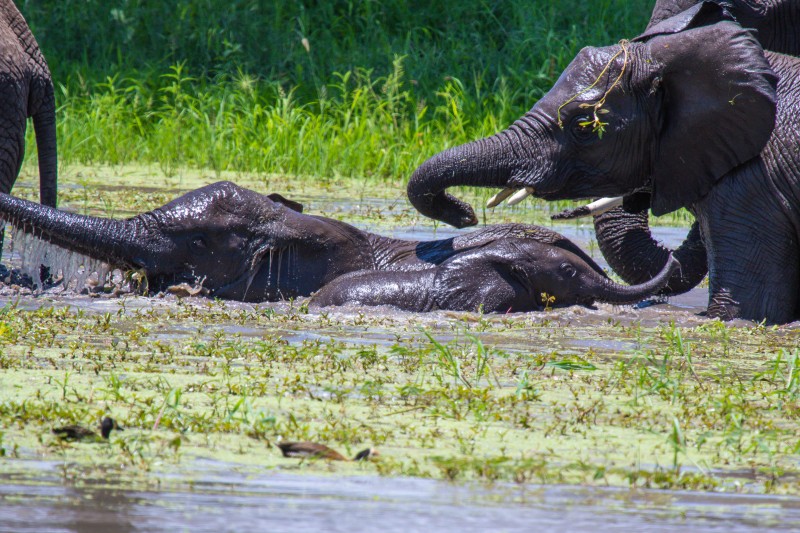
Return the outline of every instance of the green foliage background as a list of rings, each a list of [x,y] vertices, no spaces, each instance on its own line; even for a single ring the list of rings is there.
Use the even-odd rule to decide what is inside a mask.
[[[652,0],[536,0],[527,2],[471,0],[457,2],[402,0],[269,1],[261,0],[187,0],[172,2],[141,0],[17,0],[51,66],[58,94],[60,157],[67,162],[96,163],[157,162],[167,175],[182,165],[228,170],[401,178],[432,153],[503,128],[531,106],[548,89],[581,46],[610,44],[640,32],[650,15]]]

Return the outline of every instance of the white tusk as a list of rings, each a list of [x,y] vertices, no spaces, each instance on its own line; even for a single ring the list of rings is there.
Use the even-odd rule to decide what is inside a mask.
[[[535,189],[532,187],[525,187],[525,188],[517,192],[507,200],[507,205],[512,206],[517,204],[535,192]]]
[[[623,196],[610,198],[602,198],[578,208],[565,210],[550,217],[554,220],[562,220],[573,219],[597,215],[601,214],[623,204]]]
[[[493,208],[500,204],[507,198],[513,194],[517,191],[517,189],[509,188],[505,188],[493,196],[487,201],[486,206],[488,208]]]
[[[586,205],[585,208],[588,209],[590,216],[601,214],[616,207],[622,206],[623,200],[623,196],[617,196],[619,197],[603,198],[599,199]]]

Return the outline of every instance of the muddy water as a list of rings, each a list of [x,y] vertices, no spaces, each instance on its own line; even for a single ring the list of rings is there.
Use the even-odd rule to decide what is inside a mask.
[[[559,486],[452,484],[437,481],[403,478],[298,476],[278,471],[248,471],[231,464],[197,461],[191,480],[165,479],[166,488],[134,490],[95,481],[60,483],[60,464],[39,462],[27,466],[27,472],[36,472],[34,485],[23,476],[6,475],[0,484],[0,532],[209,531],[320,531],[341,532],[374,531],[450,531],[473,532],[496,531],[631,531],[644,532],[691,531],[746,532],[800,529],[800,499],[771,496],[748,496]]]
[[[491,531],[563,531],[752,531],[800,529],[800,498],[590,488],[563,486],[452,484],[422,479],[302,475],[286,471],[197,459],[185,461],[180,472],[151,476],[143,487],[115,483],[113,479],[64,479],[62,463],[30,460],[6,460],[0,463],[0,531],[152,531],[163,530],[218,531],[258,530],[277,531],[398,531],[423,530]],[[556,310],[556,316],[579,326],[614,319],[659,323],[673,320],[678,324],[696,325],[707,300],[707,290],[697,289],[667,302],[623,308],[601,305],[592,310],[578,307]],[[292,343],[314,338],[385,344],[397,342],[393,330],[376,328],[368,331],[353,328],[335,336],[325,331],[287,331],[283,338]],[[64,294],[49,294],[44,298],[19,300],[19,306],[67,305],[98,314],[119,311],[119,300]],[[379,231],[393,237],[419,240],[450,237],[459,231],[420,225]],[[592,242],[592,227],[572,224],[553,227],[590,252],[602,264],[602,258]],[[613,352],[632,348],[622,341],[574,339],[566,341],[579,353],[590,343]],[[678,245],[686,235],[686,229],[654,228],[655,237],[672,247]],[[176,299],[126,298],[126,309],[176,305]],[[244,336],[263,336],[262,330],[231,325],[230,332]],[[178,328],[161,332],[165,337],[180,337],[193,334]],[[394,317],[404,315],[384,308],[370,313],[385,313]],[[19,256],[12,253],[4,256],[12,265]],[[0,304],[15,300],[7,296]],[[344,312],[367,312],[356,308]]]

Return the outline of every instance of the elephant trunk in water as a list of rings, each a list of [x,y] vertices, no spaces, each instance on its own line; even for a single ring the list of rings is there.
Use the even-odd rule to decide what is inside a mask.
[[[0,193],[0,215],[2,219],[24,232],[61,247],[120,267],[145,267],[140,258],[144,256],[142,247],[139,243],[145,227],[139,217],[127,220],[116,220],[73,214]]]
[[[651,279],[666,262],[671,252],[681,264],[681,269],[675,273],[661,292],[666,295],[677,295],[688,291],[701,282],[708,270],[706,249],[701,237],[698,222],[693,224],[685,240],[674,252],[654,239],[649,229],[647,208],[633,212],[628,211],[622,206],[594,216],[594,223],[599,248],[609,265],[626,283],[635,284]]]
[[[531,154],[540,151],[530,143],[533,136],[523,131],[533,126],[524,117],[507,129],[489,137],[451,148],[430,158],[417,169],[409,180],[407,191],[409,199],[416,209],[425,216],[443,221],[457,228],[461,228],[477,224],[478,220],[471,205],[447,193],[446,188],[454,186],[506,187],[508,183],[520,169],[517,164],[520,159],[530,159]],[[530,140],[524,146],[518,141],[524,136]],[[547,161],[546,156],[540,161]],[[540,169],[543,173],[547,169]]]
[[[670,255],[665,265],[657,275],[650,280],[640,284],[628,286],[616,283],[609,279],[605,278],[600,278],[598,291],[595,295],[596,299],[607,303],[624,305],[635,303],[652,295],[659,291],[669,280],[673,273],[681,267],[680,262],[671,255]]]

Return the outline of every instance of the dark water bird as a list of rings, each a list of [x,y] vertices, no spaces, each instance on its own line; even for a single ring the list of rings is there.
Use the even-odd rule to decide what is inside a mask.
[[[70,441],[89,440],[93,440],[97,441],[108,440],[112,430],[123,430],[114,419],[108,417],[104,417],[100,425],[100,435],[90,429],[77,425],[70,425],[52,429],[52,433],[64,440]]]
[[[309,458],[344,461],[351,461],[349,459],[338,452],[325,445],[309,442],[281,442],[276,444],[281,450],[284,457],[291,458]],[[368,448],[359,452],[352,460],[357,461],[367,460],[380,454],[373,448]]]

